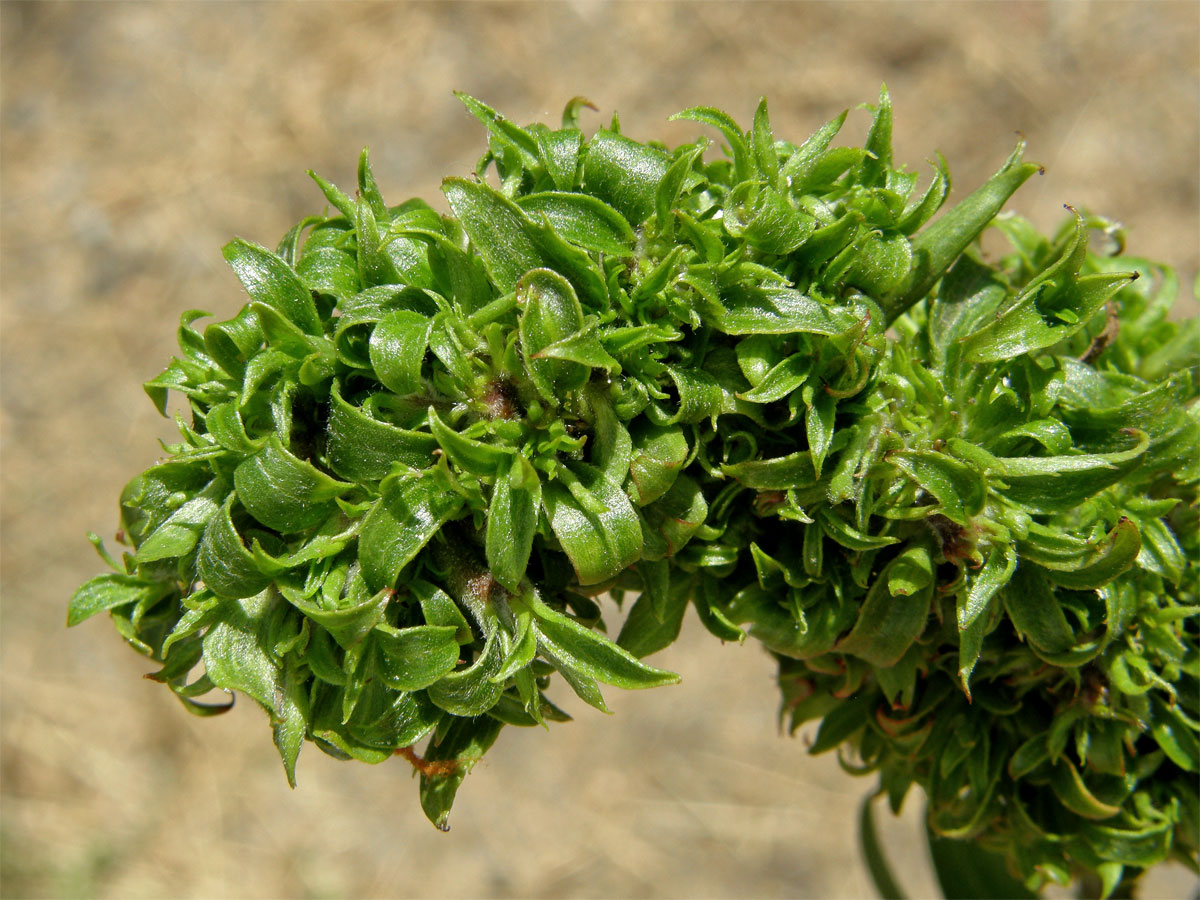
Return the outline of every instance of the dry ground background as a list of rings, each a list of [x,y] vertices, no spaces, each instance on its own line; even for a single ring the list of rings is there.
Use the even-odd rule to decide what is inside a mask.
[[[1176,262],[1189,285],[1198,268],[1200,4],[1180,3],[664,4],[36,4],[1,2],[3,379],[2,890],[4,897],[267,897],[418,896],[860,897],[872,893],[858,861],[853,824],[857,798],[868,787],[776,732],[771,663],[755,646],[721,646],[694,627],[657,661],[684,674],[680,687],[626,696],[609,690],[612,718],[588,711],[548,734],[510,730],[466,784],[447,836],[423,820],[405,762],[374,769],[305,751],[296,792],[288,791],[261,714],[250,702],[214,721],[190,718],[100,618],[68,634],[62,624],[72,588],[100,569],[83,533],[112,533],[120,484],[157,457],[156,437],[170,434],[139,388],[172,354],[174,322],[190,306],[229,316],[243,301],[219,249],[235,233],[268,244],[322,201],[305,168],[350,185],[359,148],[368,143],[387,197],[438,196],[441,175],[467,173],[482,146],[483,131],[450,94],[462,88],[522,121],[554,118],[566,98],[584,93],[635,136],[685,140],[694,126],[665,125],[667,115],[690,104],[718,104],[748,122],[760,93],[769,96],[777,135],[800,138],[843,108],[873,98],[886,80],[897,104],[897,158],[921,167],[936,148],[948,157],[962,194],[1001,162],[1019,129],[1048,172],[1020,192],[1014,205],[1045,226],[1058,221],[1064,201],[1108,212],[1131,226],[1130,250]],[[895,858],[916,895],[934,890],[912,834],[899,827]],[[1191,894],[1195,883],[1178,873],[1153,885],[1148,896]],[[868,116],[858,112],[846,134],[860,141]]]

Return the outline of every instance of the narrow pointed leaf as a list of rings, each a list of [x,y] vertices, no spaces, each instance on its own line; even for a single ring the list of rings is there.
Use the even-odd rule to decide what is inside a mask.
[[[626,689],[646,688],[678,683],[679,675],[648,666],[607,638],[585,627],[569,617],[550,608],[534,593],[529,596],[540,640],[548,644],[556,656],[578,671],[603,683]]]
[[[525,573],[532,549],[541,505],[541,485],[537,474],[522,456],[514,456],[510,471],[499,473],[494,480],[492,497],[489,505],[485,544],[488,566],[493,576],[508,590],[516,591]]]
[[[986,612],[992,599],[1001,588],[1008,584],[1017,566],[1017,556],[1010,544],[997,543],[990,548],[981,569],[969,578],[969,588],[964,592],[960,592],[958,606],[958,626],[961,632],[967,629]]]
[[[949,267],[995,216],[1015,191],[1032,175],[1040,170],[1039,165],[1020,162],[1023,141],[1004,166],[986,183],[919,233],[912,243],[913,255],[913,272],[907,289],[886,305],[885,311],[890,321],[925,295]]]
[[[100,612],[123,606],[151,602],[169,592],[172,586],[165,582],[147,582],[134,576],[108,573],[92,578],[75,592],[70,602],[67,618],[67,626],[74,626]]]
[[[745,139],[744,133],[732,118],[722,111],[711,107],[691,107],[671,116],[671,120],[690,120],[715,127],[722,133],[729,145],[730,154],[734,164],[734,177],[736,181],[744,181],[751,177],[751,168],[753,164]]]
[[[252,299],[277,311],[307,334],[320,335],[323,329],[310,292],[291,268],[279,257],[262,247],[241,239],[233,240],[223,248],[224,256]]]

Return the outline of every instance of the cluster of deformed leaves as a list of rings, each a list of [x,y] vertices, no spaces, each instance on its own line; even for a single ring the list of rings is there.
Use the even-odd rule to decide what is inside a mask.
[[[420,769],[422,806],[442,826],[460,780],[506,725],[539,725],[565,716],[545,695],[555,671],[584,701],[604,709],[599,683],[641,689],[677,680],[640,660],[674,641],[688,606],[722,640],[760,639],[779,659],[784,715],[793,728],[820,719],[813,752],[840,748],[847,767],[877,772],[895,808],[915,783],[929,795],[931,830],[998,850],[1031,887],[1089,872],[1109,890],[1172,853],[1194,858],[1197,846],[1197,586],[1197,326],[1167,320],[1176,285],[1169,269],[1088,252],[1089,233],[1108,224],[1079,216],[1053,240],[999,209],[1036,168],[1016,152],[987,183],[927,225],[949,194],[949,173],[939,157],[927,184],[891,163],[891,104],[882,93],[864,148],[833,146],[844,112],[799,146],[774,139],[764,102],[748,132],[715,108],[679,113],[720,133],[723,154],[703,138],[673,149],[624,137],[617,121],[585,138],[571,102],[560,129],[516,126],[473,98],[462,98],[490,133],[476,176],[443,182],[449,216],[418,200],[388,207],[362,154],[355,197],[313,175],[336,213],[302,220],[273,252],[238,239],[224,253],[252,299],[236,316],[198,330],[189,311],[178,330],[182,354],[146,388],[161,410],[171,390],[187,398],[181,441],[121,495],[123,537],[134,549],[74,596],[70,623],[107,609],[124,638],[163,666],[153,675],[201,715],[222,710],[197,699],[215,688],[246,693],[267,709],[289,779],[306,738],[334,756],[377,762],[401,752]],[[607,636],[596,595],[631,601],[619,636]],[[1007,237],[1013,252],[989,263],[978,241],[989,226]]]
[[[1200,437],[1196,404],[1200,325],[1166,320],[1177,289],[1172,271],[1142,260],[1097,258],[1086,253],[1087,227],[1105,224],[1077,219],[1051,242],[1015,216],[995,221],[1014,251],[991,266],[970,250],[947,272],[935,296],[900,318],[871,388],[846,406],[846,448],[803,537],[806,550],[787,580],[807,618],[776,616],[769,627],[759,613],[773,594],[766,566],[732,601],[779,658],[784,717],[793,729],[820,718],[813,753],[839,748],[846,768],[881,772],[881,788],[896,811],[913,783],[925,789],[933,835],[973,840],[1004,855],[1031,889],[1087,873],[1106,897],[1172,854],[1195,867],[1200,809],[1197,787],[1200,686],[1197,505]],[[836,621],[812,627],[814,609]]]

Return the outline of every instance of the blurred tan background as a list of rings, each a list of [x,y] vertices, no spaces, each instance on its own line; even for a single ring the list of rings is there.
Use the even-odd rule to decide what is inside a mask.
[[[309,745],[300,760],[298,790],[288,791],[263,714],[248,701],[220,719],[195,720],[164,689],[140,678],[150,665],[126,648],[102,616],[66,633],[64,609],[74,587],[101,569],[83,534],[114,531],[119,487],[158,455],[155,439],[171,435],[139,388],[171,356],[178,313],[193,306],[230,316],[243,301],[219,249],[234,234],[272,245],[291,223],[324,205],[305,168],[350,187],[359,148],[369,143],[378,179],[392,202],[418,194],[440,204],[439,178],[471,170],[485,134],[450,93],[465,89],[520,121],[555,121],[565,99],[583,93],[601,108],[592,126],[619,110],[627,134],[686,140],[696,127],[663,122],[688,104],[720,105],[748,124],[760,94],[769,96],[777,136],[800,139],[843,108],[874,99],[885,80],[896,102],[896,157],[921,170],[935,149],[948,157],[961,196],[1002,162],[1019,130],[1046,169],[1011,204],[1048,227],[1068,203],[1105,212],[1131,226],[1130,250],[1174,262],[1189,286],[1198,266],[1200,3],[871,3],[109,4],[1,2],[0,7],[2,318],[2,812],[0,892],[7,897],[869,897],[855,842],[856,801],[872,782],[843,775],[832,758],[807,759],[803,741],[777,735],[771,662],[755,646],[721,646],[690,621],[683,640],[655,660],[684,674],[681,686],[633,695],[607,690],[612,718],[570,704],[577,721],[546,733],[509,729],[462,789],[447,836],[425,823],[404,761],[374,767],[333,761]],[[920,813],[914,796],[892,854],[914,895],[934,891],[913,827]],[[1195,888],[1188,876],[1167,872],[1146,896],[1186,895]],[[861,141],[868,115],[852,115],[845,140]]]

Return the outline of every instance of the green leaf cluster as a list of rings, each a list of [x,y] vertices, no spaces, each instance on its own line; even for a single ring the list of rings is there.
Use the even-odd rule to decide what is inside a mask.
[[[332,209],[298,223],[273,250],[235,239],[224,252],[251,301],[232,318],[197,328],[198,310],[182,316],[179,355],[145,389],[162,411],[171,390],[186,400],[179,441],[121,494],[124,558],[74,595],[69,624],[108,609],[122,636],[162,666],[154,675],[199,715],[224,710],[200,699],[211,690],[239,691],[265,707],[290,781],[305,740],[338,757],[378,762],[400,752],[420,768],[423,809],[442,828],[459,783],[505,725],[532,726],[566,718],[547,696],[555,672],[585,702],[605,710],[600,684],[642,689],[678,680],[641,660],[674,641],[689,607],[720,640],[758,639],[776,656],[788,727],[820,721],[812,752],[837,749],[849,770],[875,773],[895,809],[915,784],[928,795],[932,833],[995,850],[1030,888],[1087,874],[1112,891],[1159,860],[1196,857],[1200,651],[1197,646],[1198,325],[1169,318],[1175,275],[1152,262],[1093,254],[1088,237],[1116,226],[1080,213],[1049,238],[1001,207],[1037,169],[1018,148],[990,180],[939,216],[951,179],[939,156],[926,181],[891,162],[891,99],[881,91],[864,147],[834,146],[845,112],[799,145],[775,139],[764,100],[746,131],[720,110],[697,106],[677,115],[716,131],[720,153],[706,136],[674,148],[629,139],[616,121],[585,137],[572,100],[559,128],[516,125],[474,98],[461,98],[489,133],[475,176],[442,183],[448,216],[419,200],[388,206],[363,151],[354,197],[313,174]],[[614,639],[596,598],[608,592],[628,613]],[[979,243],[993,229],[1011,248],[992,260]]]

